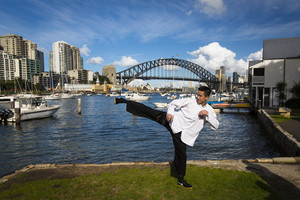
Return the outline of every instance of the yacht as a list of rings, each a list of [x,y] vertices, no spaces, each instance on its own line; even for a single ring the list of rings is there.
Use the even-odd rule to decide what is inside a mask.
[[[130,100],[137,101],[146,101],[150,99],[150,97],[148,96],[143,95],[136,93],[134,93],[126,97]]]
[[[51,106],[45,101],[43,97],[39,96],[40,97],[28,98],[19,98],[21,114],[21,116],[20,120],[22,121],[35,119],[39,119],[43,118],[50,117],[60,108],[60,105],[51,105]],[[15,114],[14,117],[8,119],[8,121],[15,121]],[[11,111],[15,112],[14,110]]]
[[[155,102],[156,103],[152,103],[154,104],[156,108],[167,108],[168,106],[168,104],[167,103]]]

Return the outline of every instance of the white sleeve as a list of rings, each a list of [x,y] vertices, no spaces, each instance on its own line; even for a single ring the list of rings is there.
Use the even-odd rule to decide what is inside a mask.
[[[185,106],[190,103],[190,101],[193,99],[189,98],[185,98],[183,99],[179,99],[173,100],[173,101],[169,103],[167,113],[172,115],[173,117],[174,115],[175,109],[179,110],[181,108]]]
[[[206,116],[206,121],[209,122],[210,126],[211,124],[211,129],[214,130],[218,129],[219,125],[219,121],[217,120],[217,116],[214,110],[215,109],[209,109],[208,116],[207,118]]]

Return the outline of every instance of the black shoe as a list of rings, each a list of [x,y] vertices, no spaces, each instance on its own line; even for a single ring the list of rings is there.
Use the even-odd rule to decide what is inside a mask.
[[[115,104],[124,103],[126,103],[126,100],[122,98],[115,98],[114,101]]]
[[[180,186],[184,186],[186,188],[192,188],[193,186],[188,183],[183,179],[184,180],[179,181],[178,179],[178,185]]]
[[[178,185],[183,186],[186,188],[192,188],[193,186],[188,183],[184,180],[184,176],[180,175],[178,177]]]

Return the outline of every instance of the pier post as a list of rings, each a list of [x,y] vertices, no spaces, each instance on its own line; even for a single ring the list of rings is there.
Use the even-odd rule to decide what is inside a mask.
[[[78,114],[81,115],[81,98],[78,98]]]
[[[15,108],[14,107],[15,111],[15,121],[18,125],[20,123],[21,119],[21,113],[20,102],[16,101],[14,106]]]
[[[11,98],[10,101],[10,105],[11,109],[14,109],[15,107],[15,103],[14,98]]]

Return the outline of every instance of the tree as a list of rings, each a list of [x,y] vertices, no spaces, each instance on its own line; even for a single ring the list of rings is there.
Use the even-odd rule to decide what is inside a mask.
[[[298,83],[294,82],[294,86],[289,90],[293,95],[293,97],[286,102],[286,106],[290,108],[297,109],[299,109],[300,107],[300,80]]]
[[[289,90],[292,94],[293,92],[293,98],[300,98],[300,80],[297,84],[295,81],[293,87]]]
[[[278,93],[277,97],[279,102],[279,105],[282,106],[283,106],[283,103],[286,98],[285,91],[287,84],[285,82],[281,81],[277,82],[275,89],[276,88],[278,92]]]

